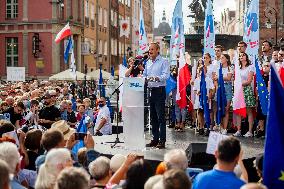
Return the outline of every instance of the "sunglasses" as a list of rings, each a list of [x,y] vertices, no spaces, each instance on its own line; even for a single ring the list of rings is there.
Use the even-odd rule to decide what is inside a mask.
[[[97,103],[104,103],[104,101],[100,101]]]

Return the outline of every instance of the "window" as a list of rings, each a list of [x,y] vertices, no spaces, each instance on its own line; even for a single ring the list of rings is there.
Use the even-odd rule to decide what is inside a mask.
[[[121,55],[121,42],[119,42],[119,55]]]
[[[102,40],[100,40],[98,41],[99,47],[98,51],[99,49],[99,55],[102,55],[103,49],[103,47]]]
[[[91,4],[91,16],[90,14],[91,20],[91,27],[95,27],[95,8],[94,4]]]
[[[13,19],[18,17],[18,0],[6,0],[6,18]]]
[[[88,0],[86,1],[85,2],[85,11],[84,9],[85,15],[85,23],[88,27],[89,23],[89,4]]]
[[[107,9],[103,9],[104,11],[104,27],[107,27],[108,21],[108,14]]]
[[[103,15],[103,11],[101,7],[99,7],[99,12],[98,19],[98,23],[101,27],[102,23]]]
[[[114,23],[114,12],[112,8],[111,10],[111,24],[113,27]]]
[[[114,44],[114,55],[117,55],[117,43],[118,43],[117,39],[115,39]]]
[[[114,12],[114,26],[117,27],[117,12]]]
[[[85,17],[89,17],[89,4],[88,0],[86,0],[85,3],[85,8],[84,13],[85,11]]]
[[[14,66],[18,66],[18,38],[6,38],[6,63],[7,67]]]
[[[107,45],[107,41],[105,41],[104,44],[104,55],[105,55],[109,54],[107,52],[108,50]]]
[[[283,14],[282,20],[283,25],[284,23],[284,2],[282,0],[282,16]]]

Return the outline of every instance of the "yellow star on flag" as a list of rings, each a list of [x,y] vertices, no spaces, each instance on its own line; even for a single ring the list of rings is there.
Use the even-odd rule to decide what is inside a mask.
[[[284,171],[281,171],[281,175],[278,179],[281,181],[284,181]]]

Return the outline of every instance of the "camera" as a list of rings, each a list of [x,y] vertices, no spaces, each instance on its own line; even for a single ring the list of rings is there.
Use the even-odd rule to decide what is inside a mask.
[[[142,64],[143,66],[143,62],[146,60],[148,60],[148,55],[144,55],[146,56],[137,56],[134,61],[134,65],[133,63],[134,68],[136,68],[140,65]]]
[[[77,132],[79,133],[75,133],[75,140],[84,140],[84,139],[87,134],[85,133]]]

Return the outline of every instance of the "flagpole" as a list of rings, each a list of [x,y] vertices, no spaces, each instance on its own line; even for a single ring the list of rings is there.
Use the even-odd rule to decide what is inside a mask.
[[[124,54],[126,57],[126,36],[124,33]],[[124,20],[126,20],[126,3],[125,5],[126,1],[127,0],[124,0]],[[128,25],[128,27],[129,27],[129,26]]]

